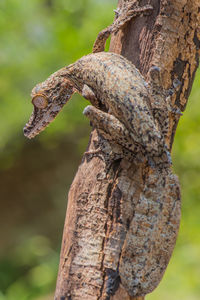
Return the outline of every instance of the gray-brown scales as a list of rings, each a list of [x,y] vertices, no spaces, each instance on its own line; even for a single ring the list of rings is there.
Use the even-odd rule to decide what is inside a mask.
[[[37,85],[32,92],[32,102],[35,107],[31,117],[24,129],[24,133],[28,138],[32,138],[44,129],[56,116],[74,92],[78,92],[90,100],[93,105],[85,108],[84,114],[89,118],[96,129],[101,131],[101,135],[105,135],[105,139],[112,140],[120,145],[134,155],[138,148],[134,145],[139,145],[148,161],[153,161],[155,164],[151,174],[146,178],[145,185],[137,203],[133,204],[133,209],[130,225],[121,249],[121,255],[118,264],[113,270],[119,272],[120,280],[130,295],[142,296],[152,291],[159,283],[167,266],[175,245],[180,221],[180,193],[178,180],[171,170],[168,152],[159,122],[154,119],[153,112],[150,102],[152,95],[151,84],[147,84],[135,66],[123,57],[117,54],[101,52],[83,57],[74,63],[54,73],[45,81]],[[126,199],[127,190],[121,189],[122,196]],[[159,162],[159,168],[155,163]]]
[[[167,266],[175,245],[180,221],[180,190],[177,177],[172,173],[170,156],[164,140],[168,129],[168,116],[170,109],[168,93],[162,89],[162,85],[160,81],[159,68],[154,67],[149,71],[150,79],[148,85],[135,66],[123,57],[117,54],[101,52],[91,54],[83,57],[74,63],[54,73],[45,81],[34,88],[31,95],[34,110],[29,121],[24,128],[24,135],[31,139],[46,128],[49,123],[53,121],[58,113],[71,97],[73,93],[78,92],[91,102],[92,106],[85,107],[84,114],[91,120],[93,125],[105,139],[118,144],[134,156],[141,151],[149,163],[155,165],[147,177],[142,191],[136,203],[131,203],[131,210],[127,212],[130,217],[130,223],[119,251],[119,257],[115,266],[112,262],[110,268],[119,275],[121,282],[131,296],[142,296],[152,291],[159,283]],[[93,52],[104,51],[105,42],[110,33],[118,31],[122,26],[134,16],[151,11],[151,6],[138,7],[138,1],[130,1],[125,3],[117,13],[116,21],[100,33],[94,45]],[[118,184],[124,199],[128,201],[128,191],[120,185],[120,177]],[[127,186],[129,181],[131,186],[132,179],[127,177]],[[119,236],[113,236],[117,240]],[[124,219],[124,224],[128,223]]]
[[[121,125],[121,136],[117,142],[126,148],[131,150],[134,143],[140,144],[149,159],[159,158],[159,162],[170,162],[170,156],[165,145],[161,130],[158,123],[154,119],[150,100],[151,96],[151,85],[149,87],[140,73],[133,64],[123,57],[113,53],[100,52],[100,53],[91,54],[83,57],[74,63],[54,73],[44,82],[37,85],[32,92],[32,101],[34,105],[34,111],[29,121],[24,128],[24,134],[29,138],[33,137],[44,129],[52,121],[63,106],[70,98],[73,93],[77,91],[81,94],[88,98],[85,94],[86,87],[94,97],[92,103],[96,108],[89,106],[85,109],[84,114],[91,120],[93,125],[97,128],[103,129],[108,133],[108,122],[103,120],[112,119],[109,125],[114,128],[109,128],[110,133],[115,130],[116,124]],[[104,110],[99,110],[101,106]]]

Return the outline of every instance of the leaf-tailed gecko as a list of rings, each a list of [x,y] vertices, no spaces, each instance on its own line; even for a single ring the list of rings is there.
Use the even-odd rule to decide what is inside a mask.
[[[109,34],[118,30],[136,14],[132,5],[125,3],[121,11],[117,11],[117,20],[99,35],[94,45],[94,53],[85,56],[74,63],[54,73],[45,81],[37,85],[32,91],[32,102],[34,106],[34,111],[24,129],[25,137],[32,138],[46,128],[48,124],[54,120],[56,116],[74,93],[78,92],[90,101],[92,105],[85,108],[84,113],[92,122],[93,127],[100,131],[103,137],[120,145],[134,155],[141,151],[152,169],[147,179],[139,200],[135,207],[131,222],[124,241],[116,270],[119,274],[122,283],[131,296],[142,296],[152,291],[161,280],[170,258],[175,244],[179,226],[180,216],[180,193],[178,180],[176,176],[172,174],[169,150],[165,143],[165,136],[168,130],[169,96],[167,91],[163,90],[160,81],[160,70],[156,67],[152,67],[149,72],[149,80],[148,84],[133,64],[120,55],[112,53],[98,52],[104,50],[105,42]],[[152,7],[138,8],[138,12],[150,11]],[[159,92],[156,96],[154,90],[159,88]],[[160,102],[157,106],[153,104]]]

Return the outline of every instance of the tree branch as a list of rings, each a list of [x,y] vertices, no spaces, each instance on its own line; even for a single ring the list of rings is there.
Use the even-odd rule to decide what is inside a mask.
[[[123,244],[129,230],[130,223],[134,213],[134,209],[140,198],[145,186],[150,186],[148,182],[152,174],[152,170],[143,164],[130,163],[125,159],[113,162],[108,166],[100,156],[90,156],[85,154],[69,191],[67,212],[64,230],[55,299],[83,299],[92,300],[96,299],[129,300],[142,300],[144,297],[132,297],[128,294],[127,289],[120,279],[118,271],[119,261],[122,254]],[[183,110],[185,109],[199,61],[200,31],[199,27],[200,21],[199,13],[200,9],[199,1],[189,0],[151,0],[154,9],[153,14],[144,18],[138,18],[132,21],[121,31],[111,39],[110,51],[121,54],[134,63],[147,80],[150,66],[158,66],[161,70],[162,81],[165,89],[170,89],[175,79],[181,82],[179,90],[172,96],[171,101],[172,108]],[[179,118],[178,114],[172,113],[170,117],[170,128],[167,135],[166,141],[171,149]],[[93,129],[87,151],[96,151],[99,138],[97,132]],[[174,221],[179,211],[178,206],[174,212]],[[173,196],[178,198],[178,194],[174,192]],[[120,7],[123,0],[119,0]],[[141,5],[146,1],[140,1]],[[166,196],[167,200],[171,198]]]

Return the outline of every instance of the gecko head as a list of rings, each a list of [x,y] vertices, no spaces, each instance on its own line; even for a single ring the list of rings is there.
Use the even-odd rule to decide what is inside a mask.
[[[47,127],[49,123],[51,123],[62,108],[70,98],[73,93],[74,93],[74,89],[71,82],[67,79],[63,77],[61,81],[62,74],[58,74],[54,73],[45,82],[37,84],[32,91],[31,95],[32,99],[32,103],[34,107],[32,114],[28,122],[24,128],[24,135],[29,138],[33,138]]]

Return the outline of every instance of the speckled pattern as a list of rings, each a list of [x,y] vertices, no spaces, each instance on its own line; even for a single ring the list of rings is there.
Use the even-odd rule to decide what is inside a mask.
[[[153,113],[150,102],[151,93],[149,93],[147,84],[138,70],[127,60],[118,54],[101,52],[99,53],[91,54],[83,57],[73,64],[56,72],[52,75],[44,82],[36,86],[32,92],[32,98],[36,99],[36,95],[43,96],[48,99],[48,106],[44,109],[35,108],[30,120],[24,129],[24,132],[27,137],[32,138],[47,126],[55,117],[59,111],[77,89],[81,94],[86,85],[87,85],[96,97],[106,109],[108,113],[107,118],[111,115],[118,119],[125,127],[129,133],[129,137],[125,133],[123,146],[130,148],[129,145],[135,142],[139,143],[146,152],[149,159],[157,156],[162,161],[168,161],[168,153],[161,133],[153,117]],[[98,129],[98,112],[89,107],[84,111]],[[105,132],[107,125],[105,121]],[[101,120],[101,127],[103,126]]]
[[[33,105],[36,102],[33,102],[37,96],[41,98],[43,97],[47,101],[47,105],[44,109],[37,107],[34,105],[34,109],[29,121],[24,128],[24,135],[29,138],[33,138],[48,126],[48,124],[52,122],[55,118],[58,113],[70,98],[74,91],[73,85],[69,81],[63,77],[64,70],[60,70],[53,74],[44,82],[39,84],[33,89],[31,94],[32,98]]]
[[[180,188],[178,179],[176,175],[172,174],[170,168],[159,170],[154,168],[148,175],[145,180],[145,185],[138,202],[134,208],[134,215],[131,220],[127,234],[122,248],[119,265],[119,272],[122,284],[131,296],[144,296],[152,291],[157,287],[165,272],[175,246],[181,217],[181,209]]]
[[[46,128],[49,123],[53,121],[58,113],[74,92],[78,92],[90,101],[92,105],[85,108],[84,113],[90,120],[92,124],[104,141],[99,140],[99,148],[96,153],[88,152],[88,155],[101,155],[108,165],[112,161],[111,152],[115,152],[114,142],[119,145],[113,157],[125,160],[124,168],[116,186],[120,195],[120,208],[123,212],[120,225],[123,229],[123,238],[118,245],[118,257],[113,250],[109,240],[105,243],[103,267],[109,269],[109,275],[106,283],[108,288],[111,281],[112,273],[116,279],[119,273],[121,283],[131,296],[142,296],[153,291],[162,278],[174,248],[179,227],[180,219],[180,190],[177,177],[172,174],[170,155],[165,144],[165,135],[168,130],[168,115],[170,110],[167,99],[167,92],[162,90],[160,79],[160,69],[154,66],[149,73],[149,82],[147,83],[133,64],[120,55],[112,53],[99,52],[85,56],[74,63],[54,73],[45,81],[34,88],[31,95],[34,106],[33,114],[23,130],[26,137],[32,138]],[[132,193],[130,199],[129,190],[133,183],[133,178],[125,174],[129,163],[128,160],[131,156],[132,162],[138,163],[137,156],[141,158],[143,164],[142,157],[148,161],[147,167],[149,171],[143,175],[144,185],[137,197]],[[119,30],[126,19],[122,10],[117,12],[119,21],[99,34],[93,52],[104,49],[106,39],[110,33]],[[113,230],[111,240],[119,240],[119,235],[118,231]],[[128,21],[130,19],[127,13],[130,9],[125,9]],[[149,12],[152,7],[146,7]],[[107,298],[111,293],[106,292]],[[116,257],[113,262],[114,252]]]

